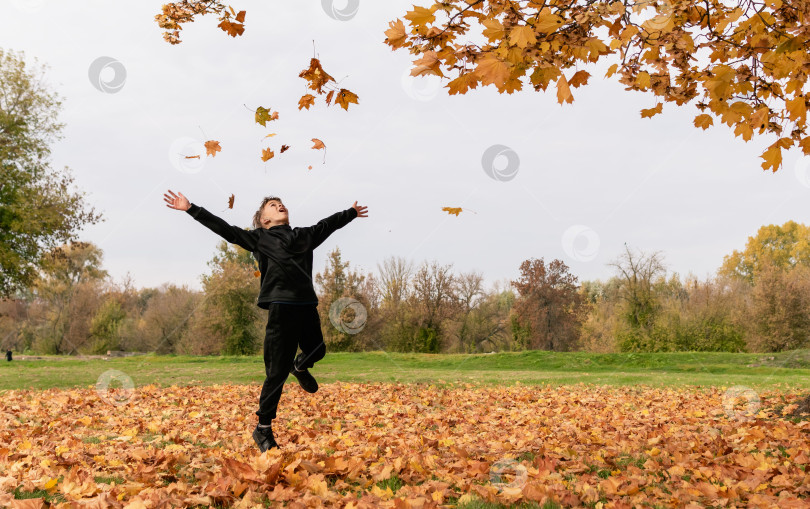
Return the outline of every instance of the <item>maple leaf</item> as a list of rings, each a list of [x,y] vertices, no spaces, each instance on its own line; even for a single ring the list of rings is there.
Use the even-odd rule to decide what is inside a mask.
[[[226,19],[224,19],[219,23],[218,27],[233,37],[235,37],[238,35],[242,35],[244,31],[244,25],[240,23],[233,23]]]
[[[413,11],[408,11],[404,17],[410,21],[412,26],[423,26],[436,20],[432,10],[421,6],[414,6]]]
[[[575,73],[569,81],[568,79],[569,86],[576,88],[583,85],[586,85],[590,76],[589,72],[582,70]]]
[[[266,122],[278,119],[278,112],[274,112],[271,114],[269,109],[260,106],[256,109],[255,116],[255,121],[261,125],[266,127]]]
[[[319,59],[315,58],[311,58],[310,67],[300,72],[299,77],[303,78],[309,82],[309,88],[317,91],[318,94],[322,94],[322,89],[324,85],[330,81],[334,81],[334,79],[322,69]]]
[[[405,27],[401,20],[398,19],[394,22],[389,22],[389,29],[384,32],[386,36],[385,43],[392,46],[392,51],[397,48],[402,46],[407,39],[407,35]]]
[[[206,155],[211,155],[213,158],[217,152],[221,151],[220,142],[214,140],[206,141],[204,145],[206,149]]]
[[[228,202],[228,208],[231,209],[232,209],[234,204],[235,197],[233,194],[229,197]]]
[[[266,135],[263,137],[265,138],[274,136],[278,133],[270,133]]]
[[[310,94],[306,94],[300,98],[298,108],[300,110],[303,108],[309,109],[314,104],[315,96]]]
[[[262,150],[262,153],[261,160],[265,162],[274,157],[274,153],[270,148],[266,148]]]
[[[340,89],[335,99],[335,103],[338,104],[346,110],[348,110],[349,103],[353,103],[358,104],[358,99],[357,95],[346,89]]]
[[[557,95],[558,103],[562,104],[564,102],[573,103],[573,97],[571,92],[567,81],[564,74],[562,74],[557,82]]]
[[[334,90],[330,90],[332,91],[329,91],[325,99],[327,105],[330,105],[332,98],[334,94]]]
[[[462,210],[462,208],[458,207],[442,207],[442,211],[446,211],[450,214],[455,214],[457,217]]]
[[[707,114],[702,114],[694,117],[694,125],[701,128],[705,130],[710,126],[713,125],[713,120],[711,116]]]
[[[659,103],[658,105],[652,108],[646,109],[641,109],[641,118],[650,118],[657,114],[662,113],[663,103]]]
[[[325,151],[325,145],[320,139],[314,138],[311,141],[315,142],[311,148],[314,149],[324,149]]]
[[[192,156],[183,156],[187,159],[194,158],[200,159],[200,155],[196,155]]]
[[[290,148],[289,145],[282,145],[280,149],[280,153],[283,153]]]
[[[534,29],[529,26],[522,25],[512,28],[509,37],[509,43],[520,48],[525,48],[534,45],[537,41]]]

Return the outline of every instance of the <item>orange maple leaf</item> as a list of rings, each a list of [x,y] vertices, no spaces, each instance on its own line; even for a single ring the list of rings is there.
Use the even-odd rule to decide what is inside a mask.
[[[232,209],[234,204],[235,197],[233,194],[229,197],[228,202],[228,208],[231,209]]]
[[[206,141],[204,145],[206,149],[206,155],[211,155],[213,158],[217,152],[221,151],[220,142],[214,140]]]
[[[346,89],[340,89],[335,100],[335,103],[338,104],[346,110],[348,110],[349,103],[353,103],[358,104],[358,96],[350,91]]]
[[[267,148],[262,150],[262,154],[261,159],[265,162],[274,157],[274,152],[269,148]]]
[[[282,145],[280,149],[280,153],[283,153],[290,148],[289,145]]]
[[[233,37],[235,37],[238,35],[242,35],[244,31],[244,24],[240,23],[233,23],[226,19],[223,19],[218,26],[219,27]]]
[[[314,104],[315,96],[310,94],[306,94],[300,98],[298,108],[299,110],[303,108],[309,109]]]
[[[458,207],[444,207],[443,206],[442,211],[446,211],[450,214],[455,214],[457,217],[462,210],[462,208]]]
[[[312,140],[314,143],[313,147],[310,148],[314,149],[325,149],[325,145],[324,144],[320,139],[314,138]]]

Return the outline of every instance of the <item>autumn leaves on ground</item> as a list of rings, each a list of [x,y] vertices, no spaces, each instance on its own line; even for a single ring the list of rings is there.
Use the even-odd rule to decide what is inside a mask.
[[[280,448],[260,453],[252,440],[258,385],[233,385],[112,388],[100,393],[94,388],[7,391],[0,405],[0,504],[16,507],[158,507],[180,506],[285,507],[483,507],[483,502],[530,507],[807,507],[810,420],[783,418],[795,409],[799,394],[761,392],[755,401],[730,395],[727,387],[685,389],[572,385],[559,387],[521,385],[486,386],[463,383],[441,387],[422,383],[338,383],[324,384],[315,396],[286,383],[274,429]]]

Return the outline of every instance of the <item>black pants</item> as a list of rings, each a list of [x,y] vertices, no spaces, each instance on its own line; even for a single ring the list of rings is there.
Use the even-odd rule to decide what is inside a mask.
[[[282,389],[294,362],[297,369],[301,370],[310,368],[319,360],[325,356],[326,349],[322,334],[320,320],[317,310],[317,304],[307,305],[269,303],[268,318],[264,342],[263,353],[266,376],[260,395],[259,409],[256,413],[262,424],[276,417],[276,410],[282,393]],[[296,351],[300,345],[301,352],[296,358]]]

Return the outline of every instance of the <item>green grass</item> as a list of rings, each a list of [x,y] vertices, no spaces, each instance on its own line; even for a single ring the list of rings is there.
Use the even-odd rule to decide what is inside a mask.
[[[451,383],[500,384],[575,384],[580,382],[611,385],[686,386],[725,386],[742,385],[756,389],[810,389],[810,348],[786,352],[745,354],[702,352],[596,354],[592,353],[533,351],[486,354],[430,354],[392,353],[380,351],[356,353],[341,352],[329,353],[311,370],[320,383],[347,382],[425,382],[443,386]],[[261,384],[265,378],[262,356],[162,356],[148,354],[130,357],[103,359],[78,359],[65,356],[47,356],[42,360],[26,360],[0,361],[0,392],[12,389],[38,389],[94,386],[102,373],[109,369],[119,370],[130,376],[135,387],[154,383],[158,385]],[[110,387],[122,387],[118,381],[113,380]],[[291,376],[286,383],[298,383]]]

